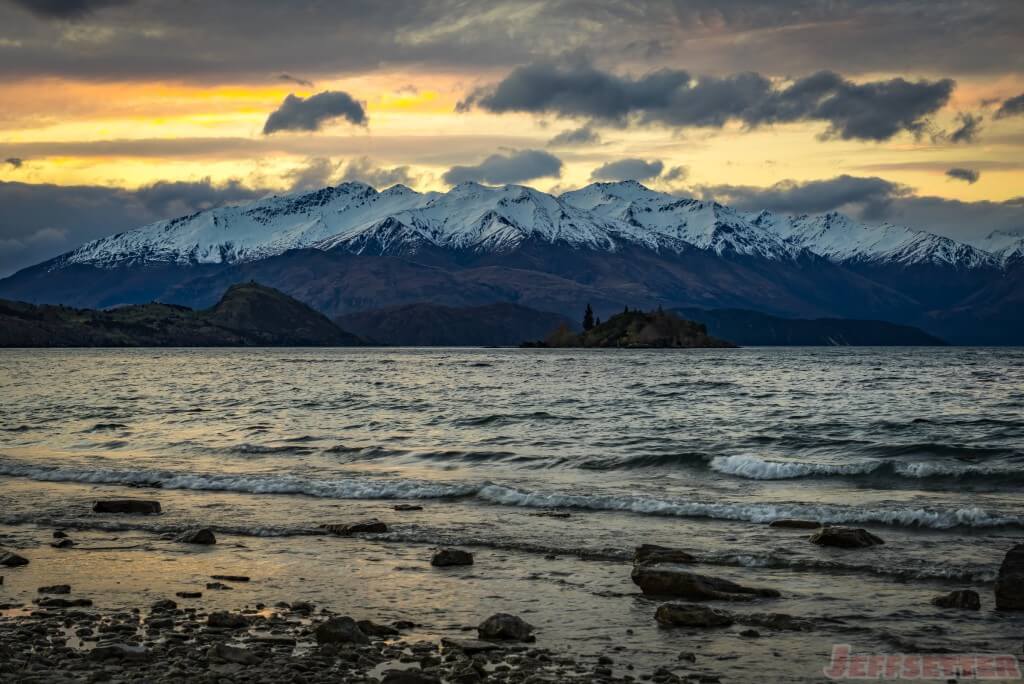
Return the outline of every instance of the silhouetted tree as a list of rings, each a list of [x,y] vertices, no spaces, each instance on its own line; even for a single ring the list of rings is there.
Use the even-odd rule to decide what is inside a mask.
[[[594,318],[594,313],[590,304],[588,302],[584,315],[582,324],[584,331],[588,331],[592,329],[595,325]]]
[[[601,321],[600,317],[596,317],[595,322],[595,327],[599,326],[601,325]]]

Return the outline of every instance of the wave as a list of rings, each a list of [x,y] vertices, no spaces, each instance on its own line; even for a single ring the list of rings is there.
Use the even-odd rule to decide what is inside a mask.
[[[873,524],[940,529],[964,528],[1024,527],[1024,517],[994,515],[978,507],[949,509],[903,508],[869,508],[824,504],[781,504],[678,500],[615,494],[571,494],[558,492],[526,491],[490,482],[476,483],[455,483],[400,479],[352,478],[316,480],[292,476],[258,476],[234,474],[202,474],[149,470],[77,469],[0,461],[0,475],[50,482],[68,482],[130,486],[148,486],[176,490],[224,491],[264,495],[300,495],[336,499],[439,499],[472,498],[486,503],[527,508],[555,509],[564,508],[672,517],[682,517],[766,523],[782,518],[812,519],[828,524]]]
[[[709,467],[716,472],[738,477],[757,480],[774,480],[819,477],[883,475],[914,479],[934,479],[981,480],[990,479],[1000,483],[1024,482],[1024,468],[1018,467],[957,464],[953,463],[921,462],[908,463],[885,461],[863,462],[851,464],[829,464],[792,461],[775,461],[747,455],[717,456],[711,459]]]
[[[552,414],[546,411],[535,411],[526,413],[512,414],[495,414],[457,419],[452,421],[453,425],[464,427],[476,427],[498,425],[505,425],[538,420],[563,421],[575,421],[581,419],[573,416],[564,416]]]
[[[993,515],[978,507],[938,510],[920,508],[872,509],[817,504],[789,504],[783,505],[758,503],[679,501],[633,496],[567,494],[523,491],[495,484],[487,484],[475,495],[482,500],[504,505],[538,508],[571,508],[600,511],[616,511],[659,516],[704,518],[765,523],[782,518],[812,519],[827,524],[852,523],[945,529],[960,527],[987,528],[1013,526],[1024,526],[1024,517]]]

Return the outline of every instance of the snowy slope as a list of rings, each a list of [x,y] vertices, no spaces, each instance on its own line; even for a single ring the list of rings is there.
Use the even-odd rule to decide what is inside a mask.
[[[837,212],[813,215],[780,216],[767,211],[763,211],[751,217],[752,223],[777,234],[791,244],[805,248],[838,263],[865,263],[909,265],[916,264],[950,265],[968,269],[996,265],[992,254],[945,237],[889,224],[873,225],[861,223]]]
[[[980,245],[985,250],[991,252],[1000,264],[1004,266],[1024,262],[1024,232],[994,231],[988,235]]]
[[[679,198],[651,190],[636,181],[625,181],[617,183],[595,183],[579,190],[566,193],[561,196],[567,202],[586,209],[595,215],[618,221],[631,227],[638,243],[645,240],[650,246],[669,247],[686,244],[721,255],[725,253],[758,256],[771,259],[789,259],[798,256],[802,250],[769,231],[762,230],[741,213],[715,202]]]
[[[489,187],[463,182],[446,193],[418,193],[402,185],[381,192],[354,181],[312,192],[268,197],[253,202],[208,210],[93,241],[55,260],[53,268],[77,263],[103,267],[140,263],[205,264],[255,261],[297,248],[340,249],[355,253],[411,254],[427,246],[483,252],[508,252],[529,240],[602,251],[615,251],[627,243],[658,251],[707,250],[719,255],[743,255],[784,261],[812,253],[834,261],[909,264],[930,263],[969,268],[997,264],[994,255],[946,238],[889,225],[867,226],[838,213],[786,217],[769,213],[747,214],[713,202],[679,198],[651,190],[632,180],[618,183],[596,183],[557,197],[522,186]],[[1024,251],[1024,243],[1009,241],[999,249]]]

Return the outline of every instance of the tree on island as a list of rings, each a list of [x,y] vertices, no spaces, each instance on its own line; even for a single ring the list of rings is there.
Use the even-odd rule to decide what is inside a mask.
[[[590,304],[588,302],[584,315],[582,325],[584,331],[588,331],[594,328],[595,324],[594,317],[594,313]]]

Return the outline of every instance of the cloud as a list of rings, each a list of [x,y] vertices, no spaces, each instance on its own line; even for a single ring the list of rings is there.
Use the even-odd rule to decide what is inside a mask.
[[[311,88],[315,87],[313,82],[308,80],[285,73],[283,73],[278,76],[278,80],[286,82],[290,82],[307,88]]]
[[[640,181],[652,179],[660,176],[664,168],[663,162],[657,160],[653,161],[647,161],[635,158],[628,158],[607,163],[595,169],[591,174],[591,179],[609,181],[636,180]]]
[[[726,76],[696,76],[682,70],[662,69],[637,78],[616,75],[580,61],[573,63],[538,63],[516,68],[496,85],[475,90],[456,105],[459,112],[475,107],[495,113],[526,112],[617,123],[659,124],[675,128],[694,127],[721,127],[730,121],[738,121],[751,128],[766,125],[804,121],[823,121],[829,125],[825,137],[883,141],[905,131],[920,136],[928,124],[927,118],[947,103],[954,87],[952,79],[908,81],[900,78],[857,84],[831,71],[821,71],[785,84],[777,84],[760,74],[749,72]]]
[[[19,169],[23,166],[24,160],[18,157],[8,157],[3,161],[7,164],[11,166],[15,169]]]
[[[969,184],[973,184],[979,180],[980,176],[980,172],[976,170],[972,169],[957,167],[947,169],[946,174],[949,178],[966,182]]]
[[[65,186],[11,182],[0,182],[0,204],[4,209],[0,214],[0,277],[70,250],[88,241],[160,220],[190,213],[198,210],[258,197],[267,191],[246,186],[236,179],[220,185],[204,179],[192,182],[159,182],[134,190],[113,187],[91,186]]]
[[[687,179],[689,175],[689,169],[685,166],[675,166],[666,171],[662,178],[664,181],[669,182],[683,181]]]
[[[1024,92],[1022,94],[1008,99],[1004,101],[996,112],[995,117],[997,119],[1024,114]]]
[[[959,125],[949,136],[950,141],[954,143],[966,142],[964,143],[974,142],[979,132],[983,117],[969,113],[962,112],[957,115],[956,119]]]
[[[269,74],[284,72],[321,80],[375,71],[383,65],[412,74],[416,69],[490,73],[532,61],[556,59],[567,51],[592,49],[607,63],[635,69],[685,63],[695,73],[735,73],[756,66],[761,73],[777,77],[806,71],[808,65],[852,75],[888,73],[1019,74],[1024,67],[1024,55],[1019,49],[1024,6],[1015,0],[930,0],[923,12],[920,0],[864,0],[860,2],[824,2],[817,0],[628,0],[567,0],[529,3],[516,0],[470,3],[460,0],[350,0],[328,3],[317,0],[222,0],[218,2],[136,2],[116,10],[94,13],[112,32],[100,46],[61,39],[62,21],[43,22],[22,8],[52,5],[66,16],[78,7],[98,8],[111,2],[21,0],[21,6],[0,2],[0,26],[24,43],[14,59],[0,59],[0,75],[22,78],[40,76],[110,80],[151,78],[204,83],[264,82]]]
[[[380,190],[399,184],[414,187],[418,181],[418,177],[412,174],[409,166],[400,166],[389,168],[378,167],[365,156],[350,161],[342,173],[340,179],[342,181],[358,181],[366,183]]]
[[[552,147],[572,146],[594,144],[600,143],[601,138],[597,131],[588,126],[584,126],[576,129],[568,129],[559,133],[549,140],[547,144]]]
[[[891,203],[897,198],[909,196],[911,192],[910,188],[878,177],[858,177],[842,175],[831,179],[802,182],[785,180],[768,187],[725,185],[701,186],[701,190],[705,198],[714,199],[747,211],[766,209],[785,214],[818,213],[838,209],[852,209],[862,217],[876,219],[884,216]]]
[[[367,118],[364,106],[347,93],[339,91],[325,91],[304,99],[290,93],[285,99],[278,109],[270,114],[263,129],[263,135],[269,135],[278,131],[317,131],[327,122],[341,117],[356,125],[366,125]]]
[[[453,166],[442,177],[444,182],[454,185],[467,181],[476,181],[496,185],[515,184],[542,177],[560,177],[563,163],[560,159],[549,153],[541,150],[524,150],[503,154],[493,154],[477,165],[469,166]]]
[[[349,181],[363,182],[380,190],[399,184],[415,186],[419,180],[417,176],[411,173],[409,166],[400,166],[389,168],[381,167],[375,164],[366,155],[351,160],[346,164],[335,162],[325,157],[316,157],[307,159],[305,165],[287,175],[286,179],[290,181],[290,191],[303,191],[314,190],[327,186]]]
[[[62,19],[76,19],[87,15],[98,9],[111,6],[130,4],[134,0],[13,0],[14,4],[21,6],[37,16],[45,18]]]

